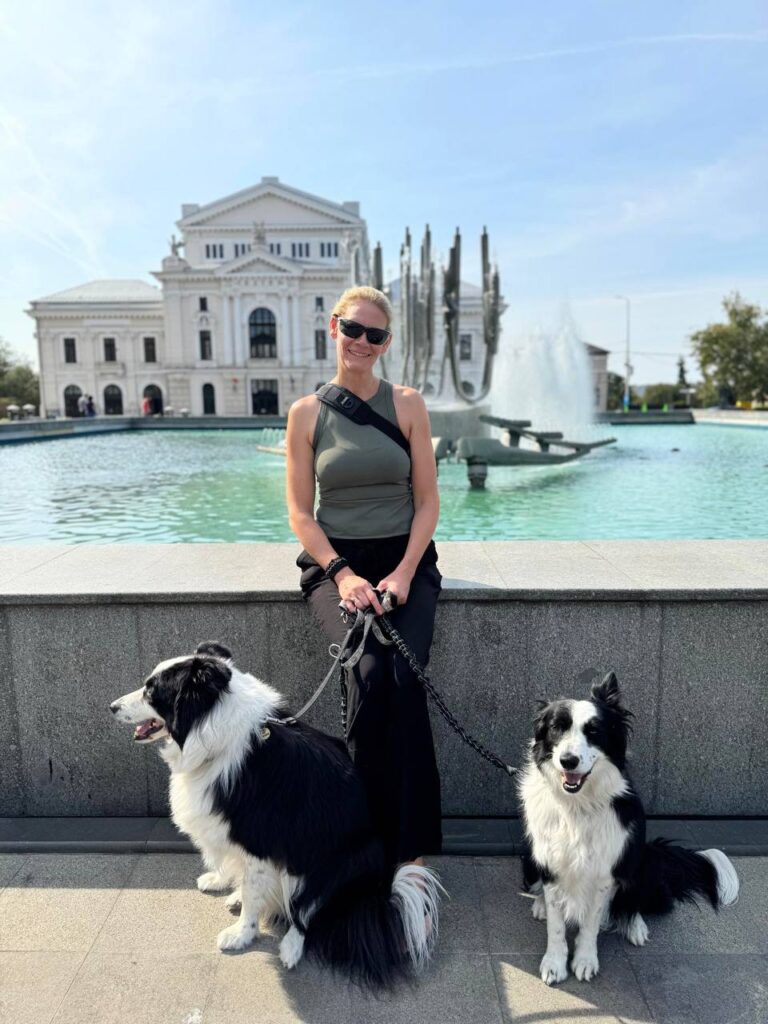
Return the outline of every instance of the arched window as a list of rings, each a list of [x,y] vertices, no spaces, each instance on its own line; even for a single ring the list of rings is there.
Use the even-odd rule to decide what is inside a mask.
[[[250,359],[276,358],[277,352],[276,320],[274,314],[268,309],[262,307],[254,310],[249,316]]]
[[[82,389],[78,386],[73,384],[67,386],[64,391],[64,396],[65,416],[70,417],[76,417],[84,415],[84,411],[78,407],[78,400],[82,395]]]
[[[122,392],[119,386],[113,384],[105,387],[104,392],[104,413],[107,415],[123,415],[123,399]]]
[[[143,397],[149,399],[150,407],[149,412],[152,414],[162,414],[163,410],[163,399],[161,389],[156,384],[149,384],[144,388]]]
[[[204,415],[216,415],[215,400],[215,393],[214,384],[207,383],[202,386],[203,408]]]

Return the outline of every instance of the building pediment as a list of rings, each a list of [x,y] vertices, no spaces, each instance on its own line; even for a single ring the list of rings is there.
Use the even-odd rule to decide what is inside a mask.
[[[332,227],[341,228],[363,225],[356,204],[338,204],[284,185],[276,179],[265,179],[259,184],[209,204],[197,207],[185,204],[182,217],[177,223],[181,231],[212,230],[219,228],[250,228],[256,223],[269,227]]]
[[[216,271],[216,276],[226,277],[245,273],[250,274],[266,273],[272,275],[276,274],[295,275],[300,274],[300,268],[295,262],[264,252],[250,252],[245,255],[220,266]]]

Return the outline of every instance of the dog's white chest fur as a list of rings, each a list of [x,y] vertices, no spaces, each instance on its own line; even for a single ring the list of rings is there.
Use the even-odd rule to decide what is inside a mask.
[[[548,777],[531,762],[526,768],[521,781],[521,791],[526,827],[535,860],[553,875],[553,893],[568,920],[579,923],[598,895],[610,895],[614,888],[612,869],[621,856],[629,833],[619,820],[611,805],[612,798],[624,791],[625,785],[619,773],[604,764],[585,785],[584,790],[575,796],[558,789],[557,781]]]
[[[191,771],[171,770],[169,793],[172,819],[179,829],[190,837],[194,844],[202,851],[207,866],[211,860],[218,864],[225,860],[229,862],[237,852],[230,840],[228,824],[221,815],[215,812],[213,805],[213,788],[222,770],[217,766],[210,765]]]

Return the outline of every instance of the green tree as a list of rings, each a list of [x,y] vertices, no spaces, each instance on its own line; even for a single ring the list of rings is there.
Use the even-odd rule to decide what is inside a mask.
[[[646,386],[642,398],[642,403],[651,406],[661,406],[668,405],[671,409],[674,405],[678,391],[678,386],[674,384],[657,383]]]
[[[623,399],[625,383],[624,375],[608,372],[607,407],[608,410],[617,410],[623,408]],[[636,393],[630,386],[630,403],[635,405],[638,401]]]
[[[0,380],[2,380],[3,376],[14,364],[14,358],[12,349],[8,342],[0,335]]]
[[[27,362],[18,358],[14,353],[11,347],[4,339],[0,338],[0,418],[6,415],[8,405],[14,404],[20,406],[27,404],[33,404],[39,412],[40,397],[39,388],[39,377]]]
[[[768,319],[765,312],[757,305],[745,302],[737,292],[722,301],[728,322],[709,325],[691,335],[693,349],[699,363],[705,384],[712,385],[721,393],[730,393],[736,400],[747,401],[756,399],[764,404],[768,391]]]

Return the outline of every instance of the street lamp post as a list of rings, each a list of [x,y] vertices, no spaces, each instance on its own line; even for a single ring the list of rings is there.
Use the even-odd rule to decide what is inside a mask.
[[[629,297],[621,295],[615,295],[616,298],[626,302],[626,327],[625,380],[625,384],[623,402],[623,407],[625,412],[629,411],[630,401],[630,379],[632,368],[630,361],[630,335],[631,313],[631,302]]]

